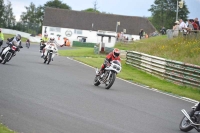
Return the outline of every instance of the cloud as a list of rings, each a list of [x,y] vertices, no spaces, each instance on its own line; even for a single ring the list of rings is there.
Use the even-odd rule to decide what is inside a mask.
[[[23,13],[21,12],[25,12],[26,11],[25,6],[30,5],[28,3],[24,2],[19,2],[16,0],[12,0],[11,5],[12,3],[13,13],[17,21],[19,21],[20,17],[20,15]]]

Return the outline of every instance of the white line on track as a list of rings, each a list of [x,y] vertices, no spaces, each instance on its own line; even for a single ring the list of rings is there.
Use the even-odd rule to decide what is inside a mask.
[[[192,103],[196,104],[198,101],[185,97],[178,96],[174,96],[174,95],[163,92],[153,88],[150,88],[146,86],[139,85],[135,83],[133,83],[131,82],[118,77],[117,78],[131,84],[138,86],[142,88],[146,88],[145,89],[160,93],[165,95],[179,99]],[[69,59],[79,63],[85,65],[94,69],[95,69],[95,68],[86,64],[79,61],[73,59],[69,57],[66,57]]]

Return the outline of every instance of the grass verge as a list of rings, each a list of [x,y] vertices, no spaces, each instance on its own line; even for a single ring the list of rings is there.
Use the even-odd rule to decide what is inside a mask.
[[[13,131],[12,131],[5,126],[1,124],[0,125],[0,133],[17,133]]]
[[[176,85],[177,84],[172,83],[160,78],[154,76],[145,72],[138,70],[138,69],[126,64],[125,65],[125,60],[122,60],[122,71],[117,76],[121,78],[132,82],[138,84],[148,86],[148,87],[156,89],[169,93],[179,96],[181,96],[197,100],[200,100],[200,90],[196,88],[189,87]],[[59,53],[62,57],[63,56],[73,57],[74,59],[89,65],[95,67],[99,68],[103,62],[105,58],[105,55],[95,55],[92,48],[78,48],[80,49],[65,50],[59,51]],[[77,56],[80,55],[80,57]],[[91,58],[86,58],[89,57]]]
[[[16,35],[8,34],[4,34],[4,42],[8,39],[6,38],[11,38],[15,36]],[[22,37],[21,40],[22,42],[26,42],[27,38]]]

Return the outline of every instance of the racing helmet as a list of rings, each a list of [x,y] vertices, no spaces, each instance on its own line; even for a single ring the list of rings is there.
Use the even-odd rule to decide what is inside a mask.
[[[46,33],[44,33],[44,37],[48,37],[48,34]]]
[[[16,35],[16,40],[19,41],[21,40],[21,35],[19,34]]]
[[[113,50],[113,55],[115,58],[119,56],[120,54],[120,50],[116,48]]]
[[[54,42],[53,41],[56,39],[54,37],[50,37],[50,41]]]

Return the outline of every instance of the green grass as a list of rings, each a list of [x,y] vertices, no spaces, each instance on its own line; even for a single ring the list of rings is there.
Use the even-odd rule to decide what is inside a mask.
[[[148,39],[144,39],[140,41],[136,41],[132,43],[125,43],[121,42],[117,43],[115,47],[119,48],[120,49],[134,51],[145,53],[151,55],[156,56],[167,59],[172,60],[180,61],[181,62],[193,64],[198,65],[200,65],[200,33],[197,37],[197,39],[194,38],[194,36],[191,36],[187,38],[179,37],[172,39],[167,39],[167,36],[162,36],[152,37]]]
[[[88,48],[76,47],[75,49],[67,50],[68,51],[64,50],[59,50],[59,54],[63,56],[67,56],[80,57],[91,57],[96,58],[103,57],[107,56],[103,54],[98,55],[94,54],[94,48]]]
[[[175,84],[162,79],[163,78],[156,77],[152,75],[145,72],[141,71],[136,68],[132,67],[129,65],[125,64],[125,60],[122,60],[122,71],[117,76],[121,78],[132,82],[141,85],[143,85],[169,93],[181,96],[186,97],[197,100],[200,100],[200,90],[196,88],[181,86]],[[59,51],[59,54],[62,56],[66,56],[73,57],[74,59],[94,67],[100,68],[101,65],[104,61],[106,55],[95,55],[92,48],[78,48],[80,49],[65,50]],[[89,57],[91,58],[86,58]]]
[[[16,35],[8,34],[4,34],[4,41],[8,40],[7,39],[7,38],[11,38],[15,36]],[[26,42],[27,38],[22,37],[21,40],[22,42]]]
[[[5,126],[1,124],[0,125],[0,133],[17,133],[13,131],[12,131]]]

